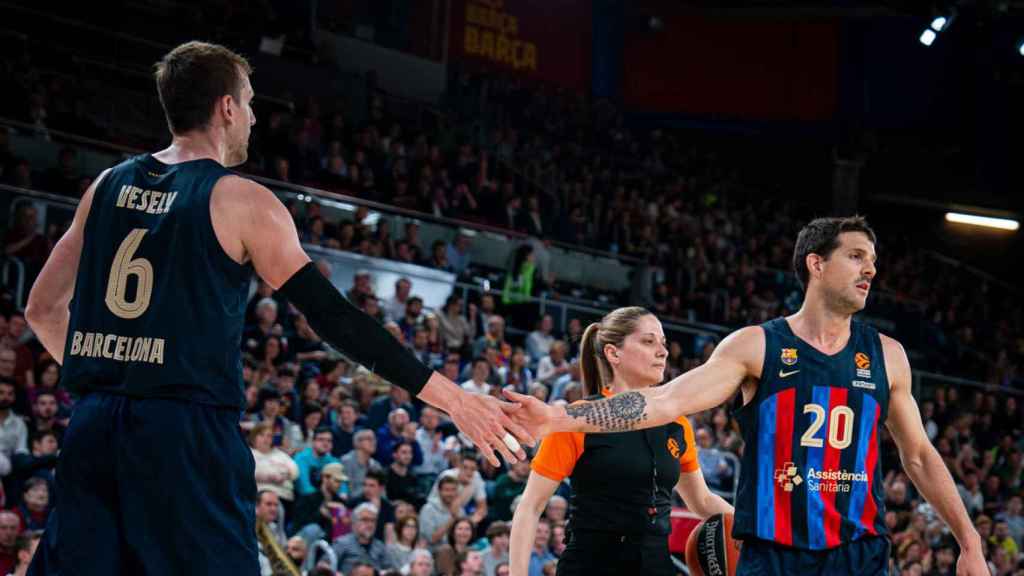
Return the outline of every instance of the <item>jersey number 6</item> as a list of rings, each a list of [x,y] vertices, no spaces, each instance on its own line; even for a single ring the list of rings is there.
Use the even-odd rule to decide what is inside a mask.
[[[829,445],[833,448],[840,450],[847,448],[852,443],[852,433],[854,417],[854,412],[850,407],[843,405],[837,405],[832,409],[828,419],[829,423],[828,438]],[[823,439],[814,437],[825,422],[826,408],[818,404],[811,403],[804,405],[803,414],[811,413],[813,418],[811,424],[801,438],[800,445],[808,447],[821,448],[823,444]]]
[[[106,293],[105,302],[108,308],[115,316],[125,319],[134,319],[142,315],[149,306],[153,284],[153,269],[151,263],[144,258],[132,258],[148,230],[140,227],[132,230],[122,242],[116,252],[110,272]],[[127,300],[127,285],[129,276],[136,276],[137,282],[134,300]]]

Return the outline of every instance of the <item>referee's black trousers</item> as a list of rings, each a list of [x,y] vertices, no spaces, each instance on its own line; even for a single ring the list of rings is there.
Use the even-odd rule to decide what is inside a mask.
[[[574,529],[566,535],[567,540],[566,547],[558,563],[556,576],[640,575],[651,576],[675,576],[677,573],[670,558],[667,535],[626,535],[614,533]]]

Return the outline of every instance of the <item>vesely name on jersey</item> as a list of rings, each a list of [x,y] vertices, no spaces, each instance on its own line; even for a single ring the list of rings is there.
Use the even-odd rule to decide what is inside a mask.
[[[866,472],[851,472],[844,470],[816,470],[812,468],[807,472],[807,489],[811,491],[831,493],[846,493],[851,492],[852,482],[868,482],[868,477]]]
[[[106,334],[95,332],[85,332],[74,331],[69,355],[94,358],[103,358],[123,362],[143,362],[153,364],[164,364],[165,340],[160,338],[119,336],[112,334]]]
[[[166,192],[146,190],[130,185],[123,185],[119,191],[116,203],[116,207],[131,209],[152,214],[163,214],[168,212],[179,192]]]

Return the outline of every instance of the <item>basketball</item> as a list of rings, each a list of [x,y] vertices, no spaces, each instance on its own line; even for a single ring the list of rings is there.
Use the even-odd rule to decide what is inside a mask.
[[[741,543],[732,539],[733,514],[714,514],[703,521],[690,533],[686,547],[686,562],[692,576],[731,576],[735,574],[739,559]]]

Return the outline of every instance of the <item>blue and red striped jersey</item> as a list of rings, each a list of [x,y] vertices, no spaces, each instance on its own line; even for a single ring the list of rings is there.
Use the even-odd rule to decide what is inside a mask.
[[[816,550],[832,548],[867,535],[885,534],[883,481],[878,427],[886,420],[889,390],[880,338],[876,329],[855,320],[851,324],[851,337],[843,350],[833,355],[825,355],[796,336],[784,317],[762,324],[767,342],[762,374],[755,397],[737,413],[745,443],[735,514],[734,537],[740,539],[753,537],[796,548]]]

